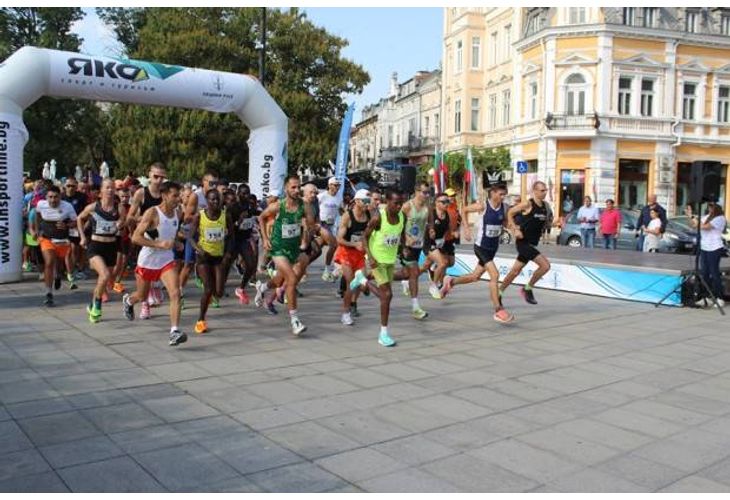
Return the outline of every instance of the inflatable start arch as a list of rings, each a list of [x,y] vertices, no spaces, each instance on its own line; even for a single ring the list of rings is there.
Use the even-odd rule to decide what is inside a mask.
[[[249,181],[252,191],[260,197],[282,188],[287,169],[288,118],[256,78],[244,75],[131,60],[121,60],[24,46],[0,65],[0,284],[21,279],[23,149],[29,137],[22,119],[23,111],[41,97],[46,96],[176,107],[235,113],[250,130],[249,147]],[[149,158],[151,162],[165,159]]]

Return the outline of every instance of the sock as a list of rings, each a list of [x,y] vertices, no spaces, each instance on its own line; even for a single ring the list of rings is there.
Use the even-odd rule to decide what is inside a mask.
[[[178,326],[176,325],[171,327],[170,332],[171,334],[176,331],[178,330]]]
[[[380,335],[386,334],[387,336],[388,331],[387,326],[385,326],[381,325]]]
[[[291,309],[293,310],[289,310],[290,319],[293,320],[297,318],[297,312],[299,312],[295,309]]]
[[[528,291],[532,289],[532,287],[529,283],[524,286],[524,288],[527,292]]]
[[[420,307],[419,305],[418,298],[413,298],[411,299],[412,305],[412,309],[415,310],[419,308]]]
[[[46,287],[46,294],[52,294],[52,287]]]

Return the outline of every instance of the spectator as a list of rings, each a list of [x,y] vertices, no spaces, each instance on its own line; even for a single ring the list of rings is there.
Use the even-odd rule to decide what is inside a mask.
[[[659,215],[659,210],[652,208],[650,211],[650,220],[644,231],[645,235],[643,245],[643,252],[657,253],[659,249],[662,231],[662,222]]]
[[[724,245],[722,235],[725,229],[727,222],[722,210],[718,204],[712,202],[708,207],[708,213],[702,219],[700,223],[700,264],[703,278],[718,301],[719,306],[724,306],[722,276],[720,270],[720,262],[724,249]],[[698,224],[697,217],[691,215],[691,210],[685,209],[685,213],[691,217],[691,225],[696,228]],[[706,297],[701,300],[705,301]]]
[[[595,244],[596,228],[596,224],[599,219],[599,212],[597,207],[592,204],[592,200],[590,196],[586,196],[584,199],[584,204],[578,211],[578,220],[580,223],[581,238],[584,248],[594,248]]]
[[[600,229],[603,237],[605,249],[611,249],[615,250],[617,247],[617,239],[619,235],[621,226],[621,212],[614,207],[614,199],[606,199],[606,208],[602,213],[600,217]]]
[[[666,211],[662,206],[657,203],[657,198],[655,194],[650,194],[648,198],[649,203],[642,208],[639,219],[637,223],[637,233],[638,239],[637,246],[637,250],[642,251],[644,247],[645,231],[651,219],[649,210],[656,209],[661,223],[661,232],[663,233],[666,227],[667,222]]]

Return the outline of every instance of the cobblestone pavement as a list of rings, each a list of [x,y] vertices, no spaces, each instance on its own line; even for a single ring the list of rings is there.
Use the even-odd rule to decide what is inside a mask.
[[[522,302],[515,288],[507,292],[505,303],[517,315],[517,323],[505,327],[492,322],[485,284],[457,288],[445,301],[434,301],[422,290],[422,305],[431,315],[424,323],[410,318],[408,301],[397,288],[390,328],[399,345],[389,350],[377,345],[378,305],[374,299],[360,299],[361,317],[354,328],[341,325],[334,285],[321,282],[316,265],[303,289],[299,315],[310,328],[302,339],[291,336],[284,307],[276,318],[229,298],[209,313],[210,334],[192,335],[199,292],[191,286],[182,322],[190,341],[177,348],[167,347],[167,306],[153,310],[153,320],[129,322],[122,317],[118,295],[104,307],[104,321],[92,326],[83,310],[93,282],[82,282],[80,291],[56,293],[57,308],[43,309],[41,287],[36,280],[0,287],[0,491],[249,491],[358,491],[391,492],[413,491],[730,492],[730,338],[727,320],[714,311],[670,308],[536,290],[537,307]]]

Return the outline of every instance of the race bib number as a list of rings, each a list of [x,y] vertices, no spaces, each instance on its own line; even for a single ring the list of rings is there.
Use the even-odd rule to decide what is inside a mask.
[[[486,225],[484,231],[484,235],[489,238],[495,238],[501,236],[502,226],[496,225]]]
[[[281,228],[282,238],[287,239],[295,238],[301,235],[301,224],[282,224],[282,230]]]
[[[104,235],[112,235],[116,234],[117,230],[117,225],[115,221],[108,221],[102,220],[104,221],[98,221],[96,229],[97,234]]]
[[[386,235],[384,238],[384,245],[390,247],[396,246],[399,244],[400,240],[400,236],[398,235]]]
[[[74,228],[70,228],[72,229],[69,229],[69,236],[74,237],[79,237],[79,234],[78,229]]]
[[[222,228],[207,228],[205,231],[205,237],[206,241],[211,242],[219,242],[223,241],[223,236],[224,236]]]
[[[51,239],[51,242],[55,245],[60,245],[62,246],[67,245],[70,243],[68,239]]]
[[[361,234],[352,234],[351,237],[350,241],[353,243],[357,243],[363,241],[363,235]]]
[[[247,218],[242,220],[239,226],[240,229],[245,231],[253,229],[255,222],[254,223],[254,218]]]
[[[441,248],[444,246],[445,240],[444,238],[438,238],[440,239],[436,239],[434,243],[436,248]]]

